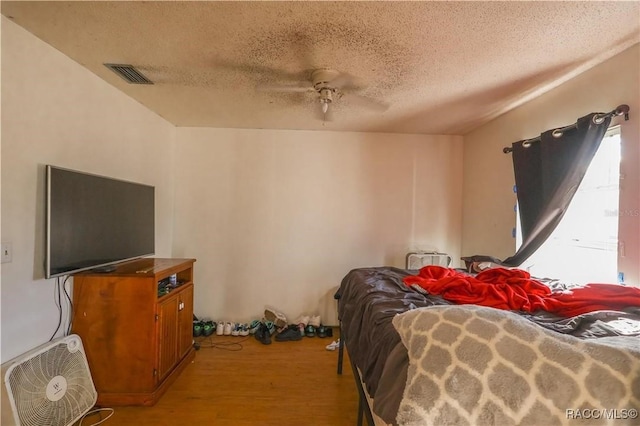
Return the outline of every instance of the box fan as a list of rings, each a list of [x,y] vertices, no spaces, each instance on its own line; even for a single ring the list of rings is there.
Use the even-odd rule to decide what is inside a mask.
[[[46,343],[2,365],[2,373],[5,385],[2,391],[2,425],[37,426],[45,425],[64,426],[72,425],[95,405],[97,398],[97,393],[91,377],[85,353],[80,337],[76,335],[70,335]]]
[[[447,267],[451,264],[452,259],[448,254],[436,252],[416,251],[407,253],[406,258],[406,269],[417,270],[428,265],[435,265]]]

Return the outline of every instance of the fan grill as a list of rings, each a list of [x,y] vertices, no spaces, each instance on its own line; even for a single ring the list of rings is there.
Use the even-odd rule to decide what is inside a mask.
[[[448,254],[435,252],[412,252],[407,254],[406,259],[406,269],[415,270],[420,269],[425,266],[430,265],[436,265],[446,267],[450,265],[452,259]]]
[[[10,371],[7,378],[7,388],[21,426],[62,425],[68,425],[74,422],[95,404],[96,394],[95,388],[91,379],[85,355],[81,350],[70,351],[69,345],[64,342],[51,347],[47,350],[21,362]],[[65,392],[59,400],[51,400],[47,395],[47,386],[51,387],[56,392]]]

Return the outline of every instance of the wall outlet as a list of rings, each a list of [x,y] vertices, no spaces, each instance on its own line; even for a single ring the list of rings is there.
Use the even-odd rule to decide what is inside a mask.
[[[1,251],[0,255],[1,263],[10,263],[12,260],[12,246],[10,242],[4,242],[2,243],[1,244]]]

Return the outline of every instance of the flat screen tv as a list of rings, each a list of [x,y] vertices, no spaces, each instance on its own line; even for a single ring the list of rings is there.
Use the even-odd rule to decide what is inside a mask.
[[[155,254],[155,228],[154,224],[155,190],[152,186],[46,165],[46,235],[45,276],[49,278],[94,269],[104,272],[115,269],[115,263]]]

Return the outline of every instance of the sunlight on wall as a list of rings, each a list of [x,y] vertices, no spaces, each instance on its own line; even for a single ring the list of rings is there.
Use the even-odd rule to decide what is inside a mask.
[[[547,277],[578,284],[595,283],[613,283],[618,282],[617,262],[618,258],[618,221],[620,149],[620,134],[619,127],[614,127],[607,132],[582,181],[563,219],[548,239],[520,268],[528,270],[534,277]],[[521,244],[520,223],[518,219],[517,228],[517,247]]]

